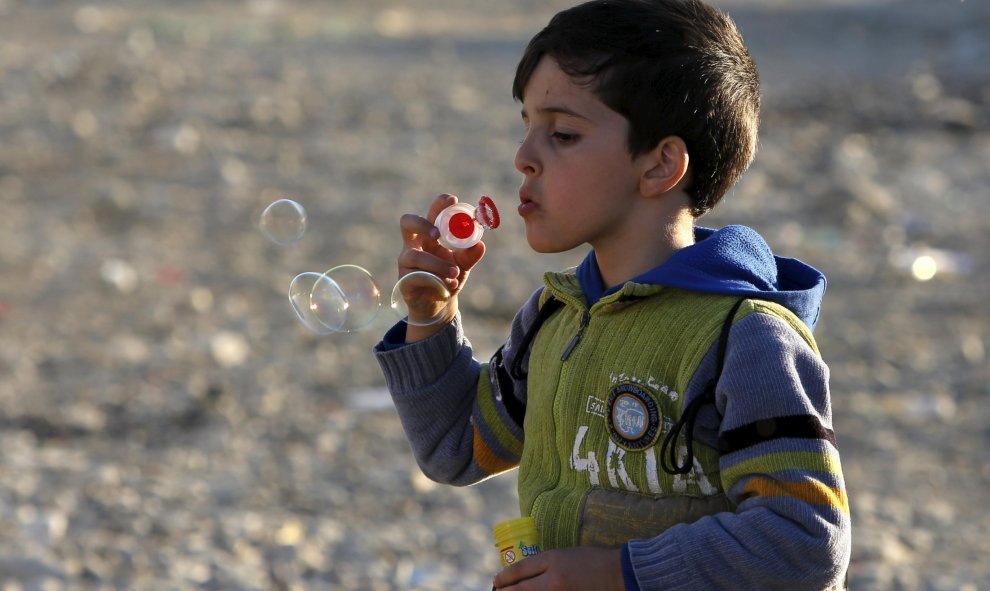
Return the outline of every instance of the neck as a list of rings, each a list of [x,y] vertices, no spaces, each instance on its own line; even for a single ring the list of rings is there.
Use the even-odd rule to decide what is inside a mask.
[[[601,274],[607,288],[614,287],[663,264],[676,252],[694,243],[694,219],[686,209],[659,229],[653,228],[628,233],[626,239],[616,243],[593,245]]]

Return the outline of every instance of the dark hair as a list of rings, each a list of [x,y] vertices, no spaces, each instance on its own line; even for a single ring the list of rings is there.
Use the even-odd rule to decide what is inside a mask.
[[[524,89],[542,57],[551,56],[574,81],[587,85],[601,101],[629,121],[628,149],[634,158],[654,148],[665,137],[676,135],[685,141],[690,157],[691,179],[687,187],[695,217],[713,208],[751,163],[756,149],[760,101],[758,71],[732,19],[699,0],[594,0],[560,12],[531,40],[518,64],[512,91],[515,99],[522,101]]]

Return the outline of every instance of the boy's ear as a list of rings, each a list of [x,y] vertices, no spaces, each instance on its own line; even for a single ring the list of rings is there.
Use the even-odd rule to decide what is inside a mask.
[[[687,174],[689,162],[689,156],[685,142],[678,136],[668,136],[660,141],[654,149],[648,153],[647,168],[641,177],[640,188],[643,195],[649,197],[661,195],[670,191],[680,183]]]

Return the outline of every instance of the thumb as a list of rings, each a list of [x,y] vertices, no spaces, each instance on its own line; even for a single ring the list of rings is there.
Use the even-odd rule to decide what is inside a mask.
[[[466,249],[454,251],[454,261],[464,274],[469,271],[483,258],[486,251],[485,242],[478,242],[478,243]]]

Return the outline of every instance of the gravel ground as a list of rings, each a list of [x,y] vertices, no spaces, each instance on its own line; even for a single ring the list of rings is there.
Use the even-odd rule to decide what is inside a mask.
[[[565,2],[453,0],[295,2],[271,0],[197,2],[0,0],[0,521],[0,589],[482,590],[498,566],[490,526],[517,513],[512,475],[461,490],[432,484],[418,474],[369,349],[393,320],[386,308],[366,331],[318,337],[296,323],[284,294],[295,274],[352,263],[369,269],[387,298],[395,279],[396,219],[444,190],[472,198],[485,192],[512,205],[518,181],[511,160],[521,127],[509,92],[512,70],[526,40]],[[738,189],[703,224],[752,224],[782,253],[804,259],[825,271],[831,281],[817,336],[831,366],[835,419],[854,519],[853,590],[990,590],[990,516],[983,506],[990,481],[988,326],[990,211],[990,5],[985,0],[819,1],[723,0],[745,33],[764,77],[765,107],[760,154]],[[487,358],[503,338],[511,316],[545,270],[574,264],[583,253],[534,257],[526,247],[519,218],[507,214],[503,227],[485,237],[490,251],[464,297],[466,321],[479,358]],[[267,241],[256,225],[263,207],[281,197],[294,198],[308,211],[308,232],[287,248]]]

